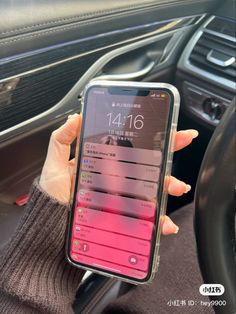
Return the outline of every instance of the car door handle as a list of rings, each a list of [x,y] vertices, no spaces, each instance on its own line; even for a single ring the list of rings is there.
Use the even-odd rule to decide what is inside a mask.
[[[96,79],[107,80],[130,80],[140,78],[144,76],[150,72],[153,68],[156,63],[155,61],[151,61],[149,64],[140,70],[134,72],[118,74],[111,74],[103,75],[96,77]]]

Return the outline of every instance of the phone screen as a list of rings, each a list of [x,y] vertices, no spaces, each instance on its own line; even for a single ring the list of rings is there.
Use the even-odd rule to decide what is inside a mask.
[[[69,252],[71,261],[97,269],[140,280],[147,279],[152,261],[159,215],[158,208],[158,192],[163,164],[165,143],[168,134],[167,127],[172,96],[167,90],[127,89],[115,87],[95,87],[89,89],[85,101],[84,114],[75,192],[72,229]]]

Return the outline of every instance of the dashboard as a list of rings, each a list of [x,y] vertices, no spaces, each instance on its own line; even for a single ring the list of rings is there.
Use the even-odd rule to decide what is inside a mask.
[[[215,14],[207,18],[203,24],[199,27],[186,46],[178,63],[177,80],[176,80],[178,87],[181,91],[184,99],[182,108],[192,119],[196,120],[207,127],[213,129],[215,128],[234,97],[236,90],[236,41],[235,30],[236,26],[235,7],[235,1],[228,1],[223,6],[219,8]]]

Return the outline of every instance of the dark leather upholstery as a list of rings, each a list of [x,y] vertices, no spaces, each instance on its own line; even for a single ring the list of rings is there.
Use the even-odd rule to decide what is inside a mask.
[[[122,27],[123,28],[133,25],[143,24],[158,20],[162,20],[170,18],[170,11],[172,17],[181,17],[187,15],[203,13],[216,1],[212,0],[203,0],[199,1],[191,0],[174,0],[170,1],[164,0],[129,0],[111,1],[107,0],[99,1],[93,0],[85,1],[70,0],[66,1],[60,0],[14,0],[8,1],[4,0],[0,0],[0,58],[1,58],[63,42],[86,36],[97,34]],[[148,14],[142,14],[148,11]]]

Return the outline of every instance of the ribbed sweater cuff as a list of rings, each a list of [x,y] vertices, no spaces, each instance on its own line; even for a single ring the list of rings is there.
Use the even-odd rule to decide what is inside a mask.
[[[73,267],[68,264],[65,257],[64,247],[66,226],[67,222],[67,208],[66,204],[61,203],[51,197],[41,189],[36,179],[30,193],[29,201],[18,227],[1,256],[0,265],[0,301],[1,313],[9,313],[3,309],[9,307],[9,300],[13,298],[15,303],[17,299],[24,305],[35,309],[35,312],[42,310],[47,313],[70,313],[73,300],[78,286],[84,272]],[[21,313],[18,306],[17,313]]]

